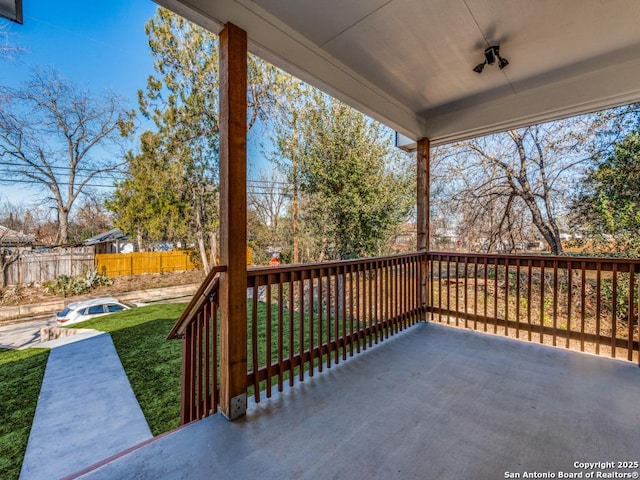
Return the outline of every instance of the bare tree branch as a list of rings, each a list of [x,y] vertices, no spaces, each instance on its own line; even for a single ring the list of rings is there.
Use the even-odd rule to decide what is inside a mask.
[[[2,88],[6,101],[0,104],[0,158],[11,158],[13,168],[0,168],[2,175],[7,182],[26,177],[52,193],[59,219],[59,242],[66,243],[68,239],[69,216],[74,204],[97,175],[116,171],[121,162],[113,162],[113,157],[123,156],[123,136],[128,133],[132,125],[132,114],[124,110],[116,96],[108,93],[101,98],[91,96],[67,82],[52,70],[36,70],[29,81],[22,87],[17,89]]]
[[[625,116],[613,111],[582,116],[548,124],[531,126],[435,149],[433,157],[432,178],[435,184],[443,184],[434,190],[436,197],[432,202],[437,214],[448,220],[444,223],[455,227],[470,248],[501,248],[513,249],[516,243],[542,237],[553,253],[562,253],[559,222],[576,179],[585,173],[585,166],[597,155],[608,148],[623,128]]]

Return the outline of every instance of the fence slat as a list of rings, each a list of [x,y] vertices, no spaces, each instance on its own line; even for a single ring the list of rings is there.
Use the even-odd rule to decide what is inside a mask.
[[[56,278],[61,275],[73,276],[80,275],[94,267],[95,256],[93,247],[81,247],[73,250],[33,251],[22,251],[17,259],[8,266],[4,275],[4,285],[16,285],[33,283],[40,284]]]
[[[163,273],[167,272],[191,270],[195,268],[191,260],[190,252],[186,251],[172,251],[168,252],[142,252],[107,254],[95,254],[95,267],[100,272],[105,272],[109,277],[117,276],[136,275],[150,273]]]

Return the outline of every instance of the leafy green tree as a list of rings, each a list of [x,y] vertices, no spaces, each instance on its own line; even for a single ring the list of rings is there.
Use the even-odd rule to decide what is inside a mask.
[[[296,121],[298,138],[279,137],[276,142],[282,155],[291,158],[293,140],[296,144],[297,169],[296,174],[301,196],[301,229],[310,232],[314,242],[313,246],[305,245],[302,249],[313,250],[317,260],[354,258],[375,255],[386,251],[389,239],[398,224],[407,217],[413,203],[413,183],[410,171],[403,163],[399,153],[393,149],[390,133],[380,125],[342,103],[313,90],[309,90],[304,106],[298,110]],[[292,176],[292,164],[284,165]]]
[[[640,132],[635,131],[615,145],[611,154],[589,172],[583,184],[582,190],[574,202],[575,217],[574,223],[581,225],[586,234],[597,240],[601,247],[608,245],[619,254],[635,257],[640,256]]]
[[[106,201],[106,206],[113,214],[114,224],[123,230],[135,234],[141,250],[145,250],[145,245],[163,240],[176,241],[182,240],[189,234],[184,219],[192,217],[192,205],[186,193],[187,188],[184,182],[183,167],[164,152],[158,134],[146,131],[141,137],[141,152],[136,155],[131,154],[127,155],[128,171],[124,179],[116,183],[116,189],[112,197]]]
[[[160,151],[174,176],[173,182],[167,183],[166,188],[177,190],[167,195],[189,203],[189,209],[181,203],[178,209],[183,225],[172,229],[186,232],[184,237],[196,240],[205,271],[217,261],[217,231],[219,226],[218,205],[218,143],[219,139],[218,106],[219,81],[218,74],[218,41],[214,35],[164,8],[160,8],[145,26],[157,74],[148,78],[146,90],[138,93],[140,109],[143,115],[154,122]],[[248,63],[249,103],[248,128],[252,127],[259,118],[264,117],[271,99],[272,86],[276,78],[277,69],[251,56]],[[162,162],[151,167],[166,168]],[[162,218],[163,209],[156,213]]]

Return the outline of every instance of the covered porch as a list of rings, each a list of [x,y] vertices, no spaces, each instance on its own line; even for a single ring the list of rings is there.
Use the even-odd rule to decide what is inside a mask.
[[[640,37],[638,4],[632,0],[545,2],[482,0],[421,2],[410,0],[303,2],[253,1],[161,0],[161,4],[220,34],[221,62],[220,100],[221,266],[213,270],[169,336],[183,341],[182,428],[88,472],[87,478],[128,478],[138,472],[157,478],[261,477],[272,478],[505,478],[506,474],[575,472],[587,474],[576,462],[636,461],[640,419],[636,406],[639,391],[638,350],[637,261],[610,262],[550,257],[461,256],[429,252],[429,158],[431,146],[640,100]],[[417,251],[409,254],[349,261],[251,270],[246,269],[246,55],[250,50],[399,131],[398,145],[416,152]],[[486,48],[499,43],[509,66],[479,75],[473,70]],[[599,354],[627,360],[605,359],[539,345],[591,344]],[[625,284],[626,316],[619,321],[619,301],[607,303],[601,289],[605,279],[617,300],[618,285]],[[518,337],[526,330],[528,343],[425,323],[429,320]],[[586,296],[593,290],[595,307],[587,309]],[[554,285],[551,294],[534,284]]]
[[[296,385],[260,404],[250,401],[246,417],[230,423],[219,414],[190,424],[92,470],[82,479],[149,478],[274,478],[319,478],[382,479],[469,478],[488,479],[511,478],[505,474],[552,473],[559,479],[559,472],[578,473],[585,479],[588,472],[636,473],[638,468],[618,468],[617,461],[636,460],[640,441],[640,414],[636,405],[640,394],[640,377],[634,364],[428,323],[420,323],[377,347]],[[615,468],[576,466],[576,462],[599,462],[616,461]]]
[[[582,258],[463,255],[429,252],[429,190],[430,152],[431,146],[640,100],[640,31],[635,27],[640,15],[638,4],[630,0],[549,2],[535,5],[527,1],[478,0],[421,2],[411,0],[307,2],[164,0],[159,3],[220,35],[220,267],[215,267],[168,337],[183,340],[182,424],[220,411],[231,420],[245,415],[248,395],[259,401],[266,395],[328,368],[433,314],[437,321],[522,338],[540,343],[593,350],[597,353],[638,362],[638,261],[610,261]],[[417,252],[396,256],[246,271],[247,56],[251,51],[397,130],[397,146],[416,153],[416,206]]]

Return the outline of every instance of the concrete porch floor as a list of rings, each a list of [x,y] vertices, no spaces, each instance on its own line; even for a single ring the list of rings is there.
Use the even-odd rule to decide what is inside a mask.
[[[232,423],[217,415],[189,425],[80,476],[84,479],[292,479],[502,479],[530,473],[563,472],[587,473],[594,470],[574,466],[575,462],[640,461],[640,370],[637,365],[433,324],[420,324],[374,348],[261,403],[251,406],[246,418]],[[622,468],[595,468],[599,471],[629,473],[640,470]]]

